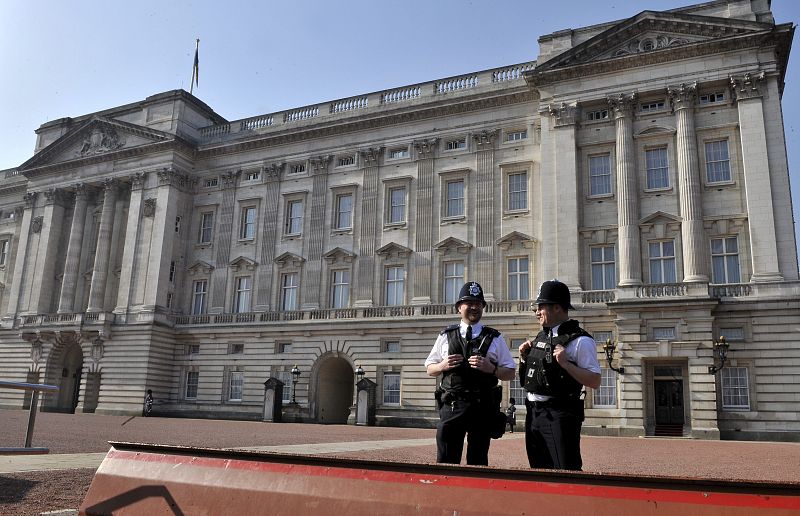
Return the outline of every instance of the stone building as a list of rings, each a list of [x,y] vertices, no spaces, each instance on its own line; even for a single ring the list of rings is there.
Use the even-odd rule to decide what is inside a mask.
[[[266,409],[265,381],[283,381],[284,418],[335,424],[353,420],[357,369],[374,389],[374,423],[381,425],[433,425],[435,379],[422,366],[438,330],[456,320],[452,303],[465,279],[482,283],[489,303],[486,322],[502,330],[513,347],[536,331],[532,300],[539,282],[556,277],[571,286],[575,317],[601,341],[617,342],[612,367],[604,367],[600,389],[587,393],[586,432],[609,435],[649,435],[671,431],[702,438],[798,439],[800,287],[781,102],[793,25],[775,23],[767,0],[720,0],[663,12],[645,11],[628,19],[542,36],[537,60],[230,122],[184,90],[161,93],[139,102],[41,125],[33,157],[5,174],[0,190],[0,378],[60,385],[60,393],[45,398],[43,410],[139,414],[146,389],[153,389],[158,414],[261,419]],[[29,402],[21,393],[0,391],[0,407],[21,409]],[[722,370],[713,345],[723,335],[731,349]],[[503,390],[523,400],[515,381]],[[599,344],[601,364],[609,365]]]

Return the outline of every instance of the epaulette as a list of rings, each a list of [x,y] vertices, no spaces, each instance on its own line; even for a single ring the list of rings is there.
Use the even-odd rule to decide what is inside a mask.
[[[460,324],[455,324],[447,327],[440,332],[440,335],[442,335],[446,333],[455,329],[459,329],[460,328]]]

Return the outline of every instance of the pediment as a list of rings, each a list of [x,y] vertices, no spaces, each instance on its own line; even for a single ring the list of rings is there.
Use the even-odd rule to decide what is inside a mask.
[[[299,267],[305,262],[304,258],[300,256],[290,252],[284,252],[279,256],[274,259],[274,262],[280,266],[284,267],[289,266],[295,267]]]
[[[657,126],[651,126],[646,128],[639,132],[635,135],[636,137],[647,136],[660,135],[675,134],[677,129],[669,127],[659,125]]]
[[[330,264],[337,263],[335,262],[342,261],[348,263],[352,262],[356,255],[353,253],[340,247],[336,247],[323,255],[323,258]]]
[[[96,157],[115,152],[173,140],[177,138],[174,135],[122,121],[95,116],[71,130],[40,151],[33,157],[19,167],[20,172],[53,164]]]
[[[540,74],[549,71],[589,63],[629,57],[635,55],[666,51],[671,49],[750,34],[772,30],[773,25],[766,23],[735,19],[704,16],[673,12],[644,11],[636,15],[620,22],[606,30],[537,66],[534,73]]]
[[[394,242],[390,242],[376,250],[376,255],[386,258],[395,256],[399,258],[404,258],[408,256],[412,253],[411,249],[401,245]]]
[[[532,248],[535,241],[533,237],[517,231],[513,231],[498,239],[496,243],[502,250],[507,250],[516,244],[518,244],[525,248]]]
[[[667,213],[660,211],[658,211],[640,220],[639,225],[655,225],[660,224],[681,223],[682,219],[678,216]]]
[[[444,253],[454,251],[464,254],[468,253],[473,246],[469,243],[454,237],[449,237],[434,245],[434,249],[440,253]]]
[[[229,263],[229,267],[234,271],[243,270],[254,270],[258,263],[249,258],[242,256],[238,256]]]
[[[207,274],[214,270],[214,266],[206,262],[201,260],[197,260],[190,266],[187,269],[191,275],[199,273],[203,273]]]

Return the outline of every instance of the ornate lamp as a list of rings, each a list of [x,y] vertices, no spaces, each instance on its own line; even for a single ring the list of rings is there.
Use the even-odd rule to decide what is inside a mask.
[[[624,374],[624,367],[615,368],[612,364],[613,357],[616,345],[611,339],[607,339],[603,347],[605,352],[608,365],[609,368],[619,374]]]
[[[296,386],[299,380],[301,372],[296,363],[291,370],[293,387],[292,392],[292,403],[296,405]]]
[[[729,345],[726,341],[725,336],[719,336],[718,340],[714,342],[713,346],[717,353],[720,359],[720,364],[718,368],[716,365],[709,366],[708,370],[709,374],[715,374],[724,368],[727,357],[727,354],[729,350]]]
[[[355,373],[357,377],[357,381],[358,381],[362,380],[365,375],[365,372],[363,368],[359,365],[357,365],[355,371]]]

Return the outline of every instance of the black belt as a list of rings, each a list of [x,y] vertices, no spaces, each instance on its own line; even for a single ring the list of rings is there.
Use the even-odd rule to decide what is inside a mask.
[[[560,407],[569,406],[569,404],[573,402],[582,401],[577,397],[557,397],[542,401],[531,401],[526,399],[526,403],[529,407],[531,406],[537,409],[545,408],[550,407]]]

